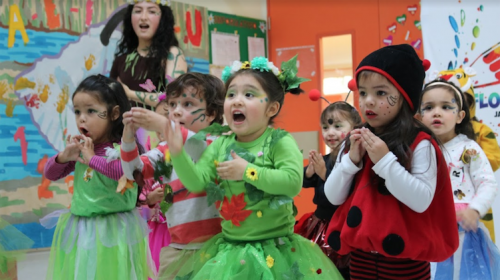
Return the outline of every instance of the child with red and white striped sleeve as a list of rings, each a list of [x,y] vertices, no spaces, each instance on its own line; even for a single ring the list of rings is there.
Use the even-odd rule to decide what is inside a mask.
[[[167,94],[165,101],[165,108],[168,112],[168,119],[157,113],[140,108],[135,108],[126,114],[133,115],[138,122],[126,123],[122,139],[121,150],[122,167],[128,179],[134,180],[134,171],[139,170],[145,180],[154,177],[155,170],[166,162],[170,161],[167,142],[161,142],[158,147],[140,156],[133,137],[137,127],[141,127],[155,131],[162,132],[168,121],[176,121],[181,124],[183,138],[186,148],[195,162],[204,150],[215,138],[211,136],[207,137],[206,141],[188,140],[199,131],[214,123],[223,123],[223,106],[225,95],[225,90],[222,81],[215,76],[197,73],[187,73],[182,75],[168,85],[166,89]],[[172,261],[186,257],[192,254],[204,244],[202,243],[221,231],[219,212],[214,205],[208,206],[205,193],[189,193],[181,183],[174,170],[169,178],[162,177],[163,183],[167,183],[171,186],[173,196],[172,203],[165,215],[171,238],[170,246],[162,248],[160,255],[160,274]],[[189,244],[189,248],[185,247]]]

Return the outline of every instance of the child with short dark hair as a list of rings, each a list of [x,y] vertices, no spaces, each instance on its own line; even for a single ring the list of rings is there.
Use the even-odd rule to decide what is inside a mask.
[[[161,165],[170,164],[169,144],[165,141],[161,142],[158,147],[140,156],[133,141],[134,129],[141,127],[163,134],[163,127],[172,121],[179,122],[185,144],[187,140],[189,144],[188,150],[191,160],[197,160],[204,149],[213,141],[216,137],[207,137],[206,141],[188,141],[196,133],[214,123],[221,124],[223,119],[222,115],[225,90],[221,80],[212,75],[197,73],[185,73],[167,85],[166,99],[160,103],[167,112],[168,119],[163,115],[141,108],[135,108],[124,115],[125,124],[122,146],[122,165],[127,178],[134,180],[134,171],[139,170],[144,179],[151,179]],[[175,260],[184,259],[198,250],[205,241],[221,231],[219,214],[215,206],[207,204],[206,193],[189,193],[179,179],[174,171],[169,178],[163,175],[161,184],[169,184],[172,190],[165,190],[168,202],[172,204],[165,213],[166,220],[171,238],[169,246],[161,249],[159,261],[159,274]],[[165,138],[164,134],[159,137]],[[129,118],[133,117],[134,122]]]

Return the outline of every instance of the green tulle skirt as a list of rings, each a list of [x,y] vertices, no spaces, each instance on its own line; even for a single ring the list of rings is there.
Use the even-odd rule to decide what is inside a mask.
[[[107,280],[112,279],[143,280],[154,276],[153,270],[154,266],[148,246],[148,228],[145,221],[136,210],[126,212],[93,217],[86,217],[76,216],[68,212],[59,216],[52,244],[47,275],[47,279],[61,280],[78,279],[91,280],[98,279]]]
[[[251,242],[235,242],[224,239],[222,232],[209,240],[189,259],[181,259],[168,267],[165,273],[159,275],[159,279],[192,280],[204,280],[208,279],[227,280],[264,280],[311,279],[326,280],[343,279],[331,260],[327,258],[316,244],[296,234],[285,237]]]
[[[26,253],[26,250],[33,246],[34,242],[13,226],[6,221],[0,218],[0,279],[8,280],[11,279],[15,279],[15,273],[10,277],[8,269],[16,269],[15,263],[23,259]]]

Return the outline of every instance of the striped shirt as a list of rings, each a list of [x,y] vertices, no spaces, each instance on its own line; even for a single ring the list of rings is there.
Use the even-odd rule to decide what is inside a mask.
[[[173,169],[170,179],[164,178],[162,183],[167,183],[171,186],[174,193],[173,200],[173,204],[165,214],[167,223],[171,237],[171,247],[182,249],[189,243],[189,249],[199,249],[204,242],[216,234],[221,232],[221,220],[218,211],[214,205],[208,206],[207,200],[205,192],[199,193],[189,193],[182,184]],[[165,161],[165,155],[168,151],[168,146],[166,142],[160,143],[157,148],[151,150],[144,154],[139,156],[136,144],[135,143],[122,143],[121,148],[121,153],[122,165],[124,172],[128,179],[133,180],[133,173],[136,169],[141,171],[145,179],[149,179],[153,177],[156,164],[159,161]],[[192,137],[195,133],[182,127],[181,130],[186,150],[193,160],[197,160],[203,151],[215,138],[209,136],[206,141],[186,141]]]

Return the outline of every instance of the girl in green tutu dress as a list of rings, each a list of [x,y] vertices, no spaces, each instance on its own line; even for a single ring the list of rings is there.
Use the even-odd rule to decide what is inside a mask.
[[[297,279],[343,279],[334,265],[313,242],[293,233],[294,219],[293,197],[301,191],[303,172],[302,154],[292,136],[284,130],[271,128],[270,125],[281,109],[286,91],[298,95],[301,91],[298,85],[306,79],[297,77],[296,58],[282,64],[281,71],[265,58],[258,57],[249,62],[236,62],[222,72],[227,91],[224,106],[224,114],[232,133],[220,137],[207,147],[196,165],[184,150],[181,131],[178,122],[173,127],[169,122],[164,133],[168,142],[174,168],[178,176],[187,189],[194,193],[206,191],[209,204],[215,204],[222,218],[222,232],[212,238],[189,260],[181,265],[171,264],[166,274],[159,275],[159,279],[216,279],[220,280]]]
[[[59,213],[50,255],[47,279],[107,279],[146,279],[150,276],[154,277],[152,270],[153,265],[148,245],[148,226],[136,209],[137,188],[130,184],[121,192],[117,192],[118,182],[123,174],[118,150],[113,147],[118,145],[123,132],[122,113],[131,109],[121,83],[101,75],[92,75],[80,83],[72,97],[76,122],[80,135],[67,137],[66,149],[49,159],[44,172],[46,177],[53,181],[62,178],[74,171],[74,191],[70,209]]]

